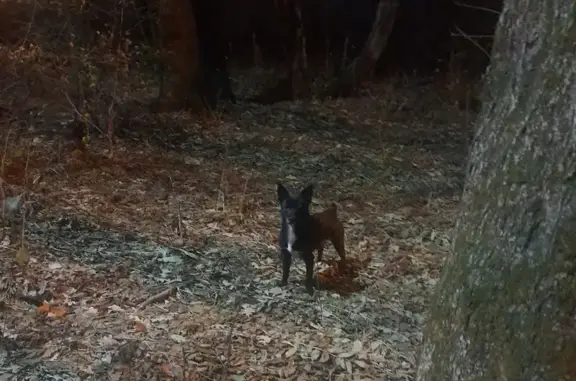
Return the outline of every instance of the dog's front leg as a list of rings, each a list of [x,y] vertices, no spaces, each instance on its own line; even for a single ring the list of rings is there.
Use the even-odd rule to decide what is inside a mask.
[[[292,261],[292,255],[289,251],[285,249],[281,249],[280,256],[281,256],[282,266],[282,279],[280,283],[281,286],[285,286],[287,284],[291,265]]]

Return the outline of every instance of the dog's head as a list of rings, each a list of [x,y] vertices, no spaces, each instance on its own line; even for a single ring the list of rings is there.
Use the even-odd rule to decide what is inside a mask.
[[[301,191],[299,195],[295,197],[291,196],[289,192],[282,184],[278,183],[277,188],[278,199],[280,206],[281,216],[288,224],[292,225],[296,224],[299,218],[305,217],[309,217],[309,208],[312,200],[313,192],[313,185],[309,185]]]

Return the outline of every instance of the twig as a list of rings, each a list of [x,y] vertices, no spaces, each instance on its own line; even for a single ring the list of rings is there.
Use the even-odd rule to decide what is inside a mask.
[[[21,238],[21,247],[25,246],[24,245],[25,231],[26,215],[25,210],[22,206],[21,211],[22,217]],[[27,182],[27,177],[29,164],[30,150],[30,145],[31,143],[29,141],[28,145],[26,161],[24,172],[24,184],[28,183]],[[24,194],[23,197],[25,196]]]
[[[220,380],[225,380],[227,377],[231,358],[232,346],[232,344],[233,324],[231,324],[230,327],[227,337],[227,350],[226,357]]]
[[[30,146],[31,144],[32,143],[28,142],[27,146],[27,151],[26,162],[24,172],[24,184],[26,184],[26,180],[28,172],[27,173],[29,166],[30,150]]]
[[[66,98],[72,107],[76,115],[83,119],[84,119],[84,117],[71,100],[66,92],[64,92],[64,94]],[[94,123],[89,119],[86,119],[87,122],[98,131],[103,135],[104,135],[104,132]]]
[[[170,296],[176,291],[176,287],[172,286],[167,289],[150,297],[140,304],[137,308],[137,310],[139,310],[150,304],[160,301],[164,300]]]
[[[193,379],[190,377],[190,368],[186,354],[185,347],[183,346],[181,346],[181,350],[183,363],[183,372],[182,372],[184,380],[189,380]]]
[[[501,14],[501,12],[490,8],[479,6],[469,4],[465,4],[457,1],[453,1],[453,4],[460,7],[470,8],[473,9],[487,12],[499,15]]]
[[[182,248],[173,246],[167,243],[163,242],[163,244],[167,247],[171,248],[171,249],[179,251],[190,258],[202,261],[204,263],[208,262],[207,261],[207,260],[195,254],[183,249]]]
[[[177,209],[178,227],[178,233],[180,238],[183,238],[184,233],[183,230],[182,217],[181,212],[180,201],[177,197],[176,201],[177,205]]]
[[[115,110],[116,100],[118,85],[118,69],[117,67],[114,73],[114,81],[113,92],[112,92],[110,104],[108,108],[107,136],[109,141],[111,153],[112,158],[114,155],[114,135],[115,127],[114,123],[117,113]],[[122,19],[123,17],[123,9],[122,11]],[[117,51],[117,59],[118,57],[118,49]]]
[[[181,210],[180,201],[176,195],[173,181],[172,177],[169,175],[171,190],[172,195],[176,201],[177,207],[177,222],[178,234],[180,238],[183,238],[184,233],[183,232],[183,227]],[[182,251],[185,252],[188,256],[193,257],[187,253],[188,252]]]
[[[6,195],[4,189],[4,181],[3,181],[5,166],[5,161],[7,153],[7,150],[9,139],[10,134],[12,129],[12,125],[10,124],[9,123],[9,128],[7,134],[5,142],[4,150],[1,163],[0,164],[0,191],[2,195],[2,199],[6,199]],[[4,207],[3,210],[3,218],[5,218],[4,213]]]
[[[494,39],[494,35],[468,35],[469,38],[476,39]],[[459,33],[451,33],[451,36],[454,37],[461,37],[465,38],[465,36],[463,36]]]
[[[220,209],[219,208],[220,198],[222,201],[222,211],[226,213],[226,197],[227,193],[226,184],[226,171],[223,164],[222,174],[221,175],[219,194],[218,199],[216,205],[216,210]]]
[[[34,1],[31,18],[29,23],[28,24],[27,30],[22,42],[21,46],[23,46],[26,42],[28,39],[29,35],[31,31],[32,26],[34,23],[37,10],[37,1]]]
[[[243,221],[244,219],[243,209],[247,191],[248,183],[251,177],[251,171],[246,179],[244,186],[243,191],[241,198],[239,209],[240,220]]]
[[[460,33],[462,37],[469,41],[474,45],[481,51],[489,58],[491,58],[491,56],[489,52],[484,49],[481,45],[468,35],[464,32],[456,25],[454,25],[454,28]]]

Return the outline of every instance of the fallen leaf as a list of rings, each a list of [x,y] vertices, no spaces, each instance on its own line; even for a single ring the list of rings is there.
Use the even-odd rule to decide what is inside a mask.
[[[255,309],[248,304],[243,304],[242,307],[242,313],[247,316],[250,316],[255,313]]]
[[[67,311],[65,308],[59,307],[52,307],[51,309],[50,307],[50,312],[48,314],[49,317],[62,317],[66,315]]]
[[[44,302],[35,310],[39,313],[46,313],[50,311],[50,305],[48,303]]]
[[[278,295],[284,292],[284,290],[282,288],[278,287],[272,287],[274,288],[270,289],[270,293],[273,295]]]
[[[113,312],[123,312],[124,310],[124,309],[116,305],[112,305],[108,307],[109,310]]]
[[[172,375],[171,368],[169,364],[164,364],[160,366],[161,371],[166,375],[171,377]]]
[[[354,353],[358,353],[362,350],[363,346],[362,342],[358,340],[355,340],[353,344],[352,352]]]
[[[46,349],[42,354],[41,357],[45,359],[52,359],[57,358],[58,354],[58,347],[56,346],[52,346],[47,348]]]
[[[345,367],[346,371],[350,374],[352,374],[352,363],[349,361],[345,361]]]
[[[321,354],[321,352],[317,349],[313,349],[310,355],[310,358],[314,361],[318,360],[320,358]]]
[[[385,358],[383,355],[379,354],[370,354],[370,361],[375,362],[381,364],[382,364],[385,362]]]
[[[297,381],[308,381],[309,379],[309,378],[306,374],[302,373],[300,374],[299,374],[296,380]]]
[[[296,368],[293,366],[287,366],[283,368],[284,377],[289,377],[295,374],[296,372]]]
[[[270,337],[263,335],[259,335],[255,337],[257,338],[257,339],[260,344],[268,344],[270,343],[272,339]]]
[[[314,328],[318,330],[323,330],[322,326],[319,325],[315,323],[311,322],[310,321],[309,325]]]
[[[17,252],[16,255],[16,259],[15,257],[16,262],[19,266],[23,267],[27,265],[30,259],[29,251],[28,250],[25,246],[21,246]]]
[[[382,343],[382,341],[378,340],[373,342],[372,342],[370,346],[370,349],[373,351],[377,349]]]
[[[330,360],[330,354],[327,352],[323,351],[319,360],[317,360],[321,363],[325,363]]]
[[[94,372],[91,365],[80,365],[79,368],[82,372],[86,373],[91,375],[95,373]]]
[[[21,204],[22,194],[19,194],[21,195],[10,197],[8,197],[2,202],[3,206],[3,211],[7,216],[12,217],[19,208]]]
[[[121,370],[114,370],[114,371],[109,373],[108,376],[109,380],[112,381],[119,381],[122,377],[123,374]]]
[[[109,349],[112,348],[116,347],[119,345],[118,341],[113,338],[112,336],[108,335],[109,336],[102,337],[99,341],[102,346]]]
[[[186,338],[180,335],[175,334],[171,334],[170,337],[173,341],[180,344],[186,342]]]
[[[135,322],[135,330],[138,332],[147,332],[147,327],[141,322],[137,322],[139,321]]]
[[[63,267],[62,264],[61,264],[57,262],[53,262],[49,264],[48,267],[50,270],[54,270],[61,269]]]
[[[290,357],[294,355],[297,351],[298,350],[298,346],[296,345],[294,345],[291,349],[287,350],[285,354],[285,357]]]

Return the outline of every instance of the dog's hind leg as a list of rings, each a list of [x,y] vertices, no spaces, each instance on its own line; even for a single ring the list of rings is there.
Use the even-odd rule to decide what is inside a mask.
[[[330,239],[335,249],[342,260],[346,259],[345,246],[345,235],[343,226],[340,223],[334,230],[334,231]]]
[[[311,250],[303,254],[303,258],[305,262],[306,268],[306,273],[305,284],[306,290],[310,295],[314,295],[314,256]]]

